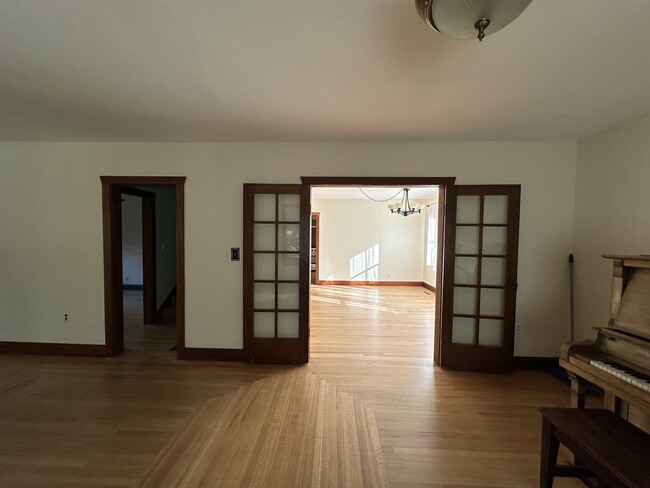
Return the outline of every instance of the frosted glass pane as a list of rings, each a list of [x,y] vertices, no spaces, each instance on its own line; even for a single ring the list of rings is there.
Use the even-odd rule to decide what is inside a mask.
[[[469,284],[473,285],[477,284],[478,258],[472,257],[456,257],[454,281],[455,284]]]
[[[482,250],[483,254],[491,254],[506,255],[506,227],[483,227],[483,246]]]
[[[481,294],[480,315],[503,316],[505,294],[503,289],[482,288],[481,290]]]
[[[472,288],[454,287],[454,299],[453,314],[467,314],[476,315],[476,289]]]
[[[300,249],[300,224],[278,224],[278,250],[285,251],[294,251],[298,252]]]
[[[275,224],[254,224],[254,238],[253,247],[255,251],[271,251],[275,250]]]
[[[275,254],[266,254],[254,253],[254,280],[275,280]]]
[[[279,197],[279,221],[289,221],[300,222],[300,195],[294,194],[281,194]]]
[[[484,197],[484,215],[483,224],[507,224],[507,211],[508,195],[488,195]]]
[[[254,309],[275,309],[275,284],[269,283],[254,283]]]
[[[457,217],[456,222],[463,224],[478,224],[480,221],[480,196],[470,195],[472,196],[457,196]]]
[[[496,285],[501,286],[505,284],[505,258],[483,258],[482,262],[481,279],[481,284],[486,285]]]
[[[299,278],[299,254],[283,254],[279,255],[278,264],[278,280],[290,280],[297,281]]]
[[[278,313],[278,337],[283,338],[299,338],[299,313],[295,312],[296,313]]]
[[[478,344],[482,346],[502,346],[502,336],[503,320],[484,319],[479,320],[479,337]]]
[[[479,244],[479,227],[456,227],[456,253],[461,254],[478,254]]]
[[[275,221],[275,210],[276,194],[256,194],[254,197],[254,221]]]
[[[297,284],[280,283],[278,286],[278,309],[299,309],[299,285]]]
[[[254,337],[258,338],[262,338],[275,337],[275,313],[271,312],[258,312],[254,314]]]
[[[461,344],[474,344],[474,318],[454,317],[452,327],[452,343]]]

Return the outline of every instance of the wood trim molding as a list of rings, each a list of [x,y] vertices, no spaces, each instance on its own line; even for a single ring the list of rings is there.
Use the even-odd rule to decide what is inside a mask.
[[[556,367],[559,367],[559,357],[538,357],[518,356],[513,357],[513,365],[515,369],[544,369]]]
[[[430,283],[422,282],[422,286],[427,289],[435,293],[436,293],[436,287],[429,284]]]
[[[243,349],[230,349],[208,348],[203,348],[185,347],[183,359],[190,360],[200,360],[233,361],[243,361]]]
[[[421,281],[356,281],[334,280],[323,280],[318,282],[315,284],[322,285],[354,286],[417,286],[428,287]]]
[[[126,186],[145,186],[149,185],[158,186],[167,186],[186,182],[186,176],[100,176],[100,180],[105,183],[117,185],[121,187]]]
[[[302,183],[313,186],[353,186],[357,185],[380,186],[406,186],[410,187],[425,186],[432,186],[453,185],[455,181],[456,177],[340,177],[336,176],[332,177],[304,176],[301,179]]]
[[[105,345],[77,344],[53,343],[15,342],[2,341],[0,344],[0,353],[7,354],[22,354],[45,355],[76,356],[82,356],[103,357],[108,356]]]

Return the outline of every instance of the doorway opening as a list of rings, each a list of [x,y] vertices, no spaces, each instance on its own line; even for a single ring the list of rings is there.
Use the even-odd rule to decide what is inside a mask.
[[[350,360],[372,358],[373,363],[388,362],[431,364],[437,301],[436,288],[438,245],[438,186],[414,186],[316,186],[311,189],[312,228],[311,233],[312,275],[310,295],[311,356],[344,354]],[[404,212],[406,194],[413,212]],[[318,260],[318,269],[314,270],[315,252]],[[400,206],[402,213],[398,214],[395,205]]]
[[[105,321],[106,355],[113,356],[124,352],[125,346],[130,349],[162,352],[175,349],[177,358],[184,358],[184,305],[185,300],[184,279],[184,177],[124,177],[106,176],[101,178],[103,191],[105,306]]]
[[[438,364],[439,358],[441,319],[440,293],[442,289],[442,272],[428,273],[427,282],[429,286],[425,286],[424,274],[400,278],[399,274],[395,275],[390,266],[384,269],[380,260],[383,253],[398,255],[419,253],[417,261],[437,269],[442,265],[444,205],[437,203],[445,201],[445,189],[454,184],[455,178],[405,177],[302,177],[302,183],[310,186],[310,203],[313,211],[319,211],[319,272],[315,280],[316,286],[323,285],[331,288],[314,289],[315,300],[309,317],[313,317],[319,305],[338,302],[357,309],[392,313],[394,322],[398,323],[402,315],[413,312],[401,307],[407,297],[416,299],[435,300],[433,312],[420,318],[428,324],[429,332],[433,332],[433,361]],[[391,214],[386,202],[373,202],[362,194],[360,202],[374,205],[377,211],[386,212],[382,215],[394,218],[393,222],[401,224],[417,223],[414,219],[426,216],[435,209],[435,241],[434,250],[428,249],[435,256],[433,260],[424,255],[429,237],[425,232],[426,226],[419,220],[421,236],[415,239],[419,250],[415,251],[401,239],[389,237],[386,243],[372,242],[337,264],[342,273],[347,268],[346,279],[340,278],[335,271],[325,269],[323,249],[327,223],[322,210],[314,207],[314,194],[321,188],[336,188],[361,194],[359,187],[376,200],[390,200],[396,193],[403,194],[403,189],[407,188],[411,191],[418,189],[438,189],[437,199],[430,198],[420,203],[424,205],[419,215],[406,217]],[[347,239],[345,229],[338,229],[335,239],[341,242]],[[371,192],[382,187],[393,194],[383,196]],[[383,281],[394,286],[394,294],[389,293],[390,287],[384,286]],[[381,300],[399,305],[390,307],[382,305]],[[417,311],[425,310],[422,303],[413,307]],[[316,296],[320,292],[326,292],[334,296]],[[431,349],[428,345],[427,362],[431,357]],[[357,218],[366,219],[362,210]],[[372,287],[354,286],[360,284],[372,285]],[[349,285],[344,288],[336,285]],[[434,290],[438,295],[433,297]]]

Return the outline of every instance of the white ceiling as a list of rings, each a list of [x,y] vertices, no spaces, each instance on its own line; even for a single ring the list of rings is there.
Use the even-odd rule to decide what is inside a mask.
[[[650,111],[650,27],[650,0],[536,0],[510,25],[481,42],[451,40],[430,29],[419,19],[413,0],[273,0],[0,0],[0,140],[177,141],[375,141],[474,140],[575,140]]]

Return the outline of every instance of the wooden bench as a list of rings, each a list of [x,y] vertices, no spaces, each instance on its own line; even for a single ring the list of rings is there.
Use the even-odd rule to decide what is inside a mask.
[[[608,410],[599,409],[545,408],[539,408],[542,418],[542,432],[540,466],[540,488],[552,488],[554,476],[579,477],[587,486],[598,488],[608,487],[613,488],[650,488],[650,435]],[[575,465],[557,466],[557,456],[560,443],[570,450],[578,461]],[[591,478],[597,478],[597,484],[593,482]]]

